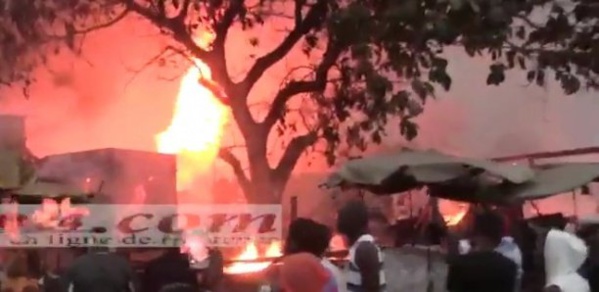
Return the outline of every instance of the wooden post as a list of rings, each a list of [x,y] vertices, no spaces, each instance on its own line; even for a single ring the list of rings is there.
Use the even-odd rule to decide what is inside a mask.
[[[297,196],[292,196],[290,200],[290,217],[291,221],[295,220],[298,216],[298,200]]]

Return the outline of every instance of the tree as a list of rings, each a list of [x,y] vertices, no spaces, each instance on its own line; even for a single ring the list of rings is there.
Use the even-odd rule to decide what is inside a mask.
[[[542,86],[551,73],[569,95],[584,87],[597,88],[596,76],[599,72],[599,7],[594,0],[572,0],[566,4],[550,0],[294,0],[259,0],[253,1],[229,0],[0,0],[3,10],[0,55],[2,72],[0,80],[3,84],[30,83],[29,72],[45,60],[37,53],[56,46],[75,50],[78,37],[95,29],[111,25],[129,14],[138,14],[172,38],[173,44],[169,48],[202,60],[211,67],[214,81],[222,88],[221,100],[229,106],[246,143],[249,168],[246,174],[235,154],[223,148],[219,156],[230,165],[249,200],[258,203],[277,203],[300,156],[320,140],[325,146],[323,151],[329,162],[334,163],[340,149],[363,149],[371,143],[381,143],[388,121],[399,121],[399,132],[408,139],[414,139],[419,129],[412,119],[422,112],[422,103],[434,96],[436,87],[450,91],[452,80],[447,71],[449,61],[442,56],[447,47],[461,47],[472,57],[487,54],[492,56],[487,84],[498,85],[504,81],[506,69],[526,70],[529,81]],[[275,1],[286,6],[293,25],[282,42],[272,51],[255,59],[247,74],[239,81],[234,81],[227,70],[226,42],[228,33],[235,24],[247,29],[263,24],[266,18],[282,16],[275,9]],[[256,120],[252,115],[247,102],[252,88],[268,69],[280,61],[296,46],[302,46],[305,55],[323,55],[306,78],[286,80],[271,102],[268,113],[263,120]],[[267,159],[267,141],[270,134],[278,131],[290,134],[299,127],[289,119],[289,102],[297,97],[312,102],[314,110],[308,127],[289,142],[280,161],[273,167]],[[194,41],[194,34],[201,30],[210,30],[215,37],[209,47],[203,47]]]

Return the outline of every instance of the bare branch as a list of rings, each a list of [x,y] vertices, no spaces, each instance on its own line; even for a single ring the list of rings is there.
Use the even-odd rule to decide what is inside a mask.
[[[268,129],[272,128],[277,121],[284,115],[285,106],[292,97],[302,93],[316,92],[320,92],[324,90],[327,84],[329,69],[333,67],[342,51],[341,47],[331,41],[330,40],[321,62],[316,69],[314,79],[310,81],[292,81],[279,91],[272,102],[271,109],[262,123],[262,125]]]
[[[274,50],[257,59],[242,82],[245,93],[243,96],[247,96],[247,92],[249,92],[255,83],[259,80],[266,70],[286,56],[300,39],[311,30],[319,26],[325,19],[327,12],[327,0],[319,0],[312,6],[310,8],[304,19],[301,19],[301,10],[305,4],[305,0],[295,0],[295,24],[294,28]]]
[[[187,31],[184,21],[176,18],[172,19],[168,18],[162,13],[156,13],[153,11],[144,7],[133,0],[126,0],[126,4],[128,9],[142,16],[150,21],[159,28],[166,29],[172,33],[175,40],[183,45],[186,49],[190,51],[193,56],[202,60],[212,67],[210,63],[212,61],[210,52],[203,49],[197,45],[191,36]]]
[[[125,88],[129,86],[138,76],[139,74],[159,60],[170,51],[174,51],[177,55],[179,52],[172,50],[174,49],[170,46],[166,46],[168,47],[163,48],[160,52],[151,58],[147,61],[143,63],[141,67],[137,69],[132,69],[128,70],[134,73],[132,77],[126,82],[125,87]]]
[[[84,29],[75,31],[76,34],[86,34],[90,32],[110,27],[123,19],[128,15],[129,15],[130,11],[127,7],[123,11],[118,14],[112,19],[106,22],[98,24],[95,25]]]
[[[304,135],[293,138],[287,147],[282,157],[272,173],[273,178],[277,181],[282,182],[287,182],[290,177],[292,172],[296,165],[298,160],[307,148],[312,145],[317,141],[317,132],[313,131]]]
[[[229,6],[225,11],[223,17],[221,21],[215,25],[215,35],[216,35],[213,46],[215,50],[223,50],[230,26],[231,26],[234,20],[244,9],[244,0],[232,0]]]
[[[240,161],[235,156],[228,148],[221,148],[219,151],[219,157],[224,161],[231,166],[237,180],[244,192],[244,193],[249,194],[251,190],[251,183],[248,178],[244,171]]]
[[[180,22],[184,22],[189,10],[189,8],[191,4],[191,0],[184,0],[183,4],[182,2],[182,7],[178,14],[175,18]]]

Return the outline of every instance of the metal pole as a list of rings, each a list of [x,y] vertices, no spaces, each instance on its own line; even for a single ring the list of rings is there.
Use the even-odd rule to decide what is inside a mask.
[[[578,217],[578,213],[577,202],[576,190],[573,190],[572,192],[573,208],[573,214],[576,218]]]

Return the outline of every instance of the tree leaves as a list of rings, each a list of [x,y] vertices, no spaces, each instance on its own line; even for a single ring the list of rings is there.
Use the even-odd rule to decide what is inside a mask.
[[[121,3],[117,1],[65,0],[29,0],[27,1],[6,1],[0,3],[2,14],[0,18],[0,86],[18,86],[29,87],[35,80],[32,75],[37,68],[46,64],[50,55],[62,48],[66,48],[78,54],[80,36],[97,28],[103,28],[118,22],[124,15]],[[24,88],[23,92],[28,92],[28,88]]]
[[[522,70],[531,84],[544,87],[550,80],[559,83],[565,94],[573,94],[584,88],[598,89],[599,67],[599,7],[591,0],[575,0],[567,10],[550,0],[523,1],[519,0],[492,1],[468,0],[347,0],[314,0],[308,5],[300,0],[294,12],[290,25],[294,29],[276,51],[280,61],[297,43],[310,59],[326,50],[324,57],[307,67],[314,68],[306,80],[285,80],[284,84],[301,84],[288,94],[288,101],[295,95],[302,96],[315,106],[313,117],[319,135],[325,142],[325,152],[329,162],[333,164],[337,151],[354,148],[360,150],[383,141],[389,126],[399,122],[398,132],[408,140],[415,139],[419,130],[414,118],[421,114],[428,99],[436,95],[435,90],[451,90],[453,82],[448,68],[451,62],[444,53],[446,47],[461,46],[469,56],[476,57],[488,54],[493,58],[485,84],[498,86],[504,82],[508,70]],[[47,48],[76,48],[81,29],[100,18],[113,19],[116,9],[132,2],[121,0],[108,1],[114,6],[107,7],[105,1],[75,0],[33,0],[29,1],[11,1],[15,6],[10,9],[10,19],[0,19],[5,26],[0,26],[0,84],[30,84],[32,71],[45,61]],[[212,51],[200,56],[190,40],[195,30],[206,28],[225,36],[229,28],[235,26],[250,30],[263,24],[268,17],[278,14],[269,1],[259,1],[256,5],[246,6],[236,1],[172,1],[156,0],[153,7],[137,6],[135,12],[158,27],[196,57],[214,56]],[[169,19],[170,15],[158,15],[163,7],[165,11],[181,11],[186,8],[192,11],[183,19]],[[552,7],[544,22],[532,21],[532,12],[543,7]],[[62,27],[66,33],[62,38],[50,38],[49,27]],[[267,34],[248,37],[248,46],[259,46]],[[214,78],[227,75],[226,66],[212,66]],[[286,115],[291,111],[286,109],[274,120],[280,123],[292,123]],[[277,127],[286,136],[296,124]],[[271,55],[267,58],[256,58],[256,62],[269,62]],[[310,10],[315,17],[306,22]],[[233,87],[235,82],[219,82]],[[224,88],[236,93],[244,91]],[[246,99],[245,93],[236,98]]]
[[[413,140],[418,134],[418,125],[409,119],[402,119],[399,125],[400,127],[400,131],[401,135],[405,137],[409,141]]]
[[[486,84],[489,85],[500,85],[504,80],[505,82],[505,69],[506,69],[505,65],[501,64],[494,64],[490,66],[490,72],[487,78]]]

